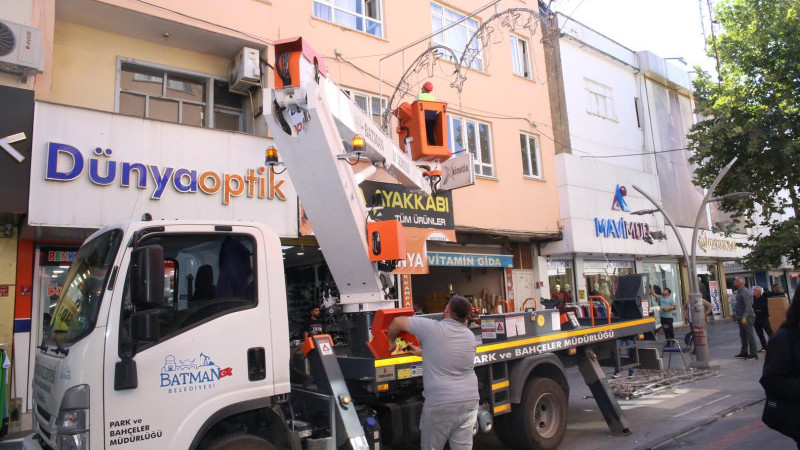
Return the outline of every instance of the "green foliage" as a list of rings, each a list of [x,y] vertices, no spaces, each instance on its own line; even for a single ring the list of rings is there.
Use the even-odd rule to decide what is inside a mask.
[[[765,231],[752,236],[747,264],[752,269],[778,268],[782,256],[786,256],[796,267],[800,266],[800,137],[800,3],[796,0],[724,0],[717,8],[717,18],[724,29],[717,42],[720,64],[719,81],[697,67],[699,75],[694,83],[697,112],[703,119],[693,126],[689,136],[690,147],[695,151],[692,162],[699,165],[695,175],[697,184],[707,188],[724,166],[734,157],[738,157],[737,162],[718,187],[715,196],[744,190],[754,193],[747,198],[724,202],[721,207],[750,227],[756,226]]]

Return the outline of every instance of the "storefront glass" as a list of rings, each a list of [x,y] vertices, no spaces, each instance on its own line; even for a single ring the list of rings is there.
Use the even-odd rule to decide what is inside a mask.
[[[796,272],[791,272],[788,274],[789,284],[789,290],[785,292],[789,294],[790,301],[793,297],[794,293],[798,288],[800,284],[800,273]]]
[[[763,287],[766,289],[771,290],[772,286],[777,284],[780,288],[780,292],[788,292],[787,289],[786,277],[784,273],[778,272],[771,272],[769,275],[769,285]]]
[[[660,289],[669,288],[673,295],[677,309],[673,315],[674,323],[683,323],[683,299],[682,294],[679,268],[677,263],[665,263],[643,262],[642,267],[643,273],[649,274],[649,281],[652,287],[658,286]]]
[[[549,287],[551,299],[560,299],[567,303],[571,303],[575,301],[572,284],[574,279],[574,273],[572,265],[572,261],[564,260],[547,261]]]
[[[703,299],[710,301],[712,305],[712,316],[720,316],[722,313],[722,303],[719,282],[717,264],[706,264],[698,263],[696,271],[698,280],[699,289]]]
[[[613,301],[613,294],[616,290],[616,277],[620,275],[629,275],[634,273],[634,266],[632,261],[584,261],[584,277],[586,281],[586,285],[589,296],[601,296],[609,302]]]
[[[44,327],[49,327],[54,309],[61,293],[68,272],[77,251],[77,247],[70,248],[58,247],[40,247],[38,253],[38,263],[35,280],[38,309],[38,334],[36,338],[37,346],[41,339]]]

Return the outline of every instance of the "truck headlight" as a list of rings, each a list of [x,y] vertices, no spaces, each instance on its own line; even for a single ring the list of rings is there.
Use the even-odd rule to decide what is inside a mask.
[[[82,433],[63,435],[58,435],[56,440],[57,450],[85,450],[89,448],[89,432],[82,432]]]
[[[89,385],[80,385],[71,388],[65,392],[57,418],[55,423],[56,427],[56,442],[57,450],[84,450],[88,448],[89,444]]]
[[[69,411],[61,411],[58,416],[56,423],[58,434],[70,434],[82,431],[88,429],[87,422],[87,410],[73,410]]]

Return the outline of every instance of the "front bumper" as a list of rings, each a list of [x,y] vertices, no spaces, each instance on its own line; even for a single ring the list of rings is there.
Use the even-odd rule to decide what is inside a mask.
[[[25,450],[42,450],[46,449],[40,444],[40,437],[35,433],[27,436],[23,439],[22,444],[22,448]]]

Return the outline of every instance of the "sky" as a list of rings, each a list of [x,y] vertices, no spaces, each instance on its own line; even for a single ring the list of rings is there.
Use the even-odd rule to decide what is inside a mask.
[[[706,35],[710,33],[709,13],[707,0],[553,0],[550,8],[571,17],[634,51],[648,50],[663,58],[683,57],[691,70],[694,65],[699,65],[708,71],[713,71],[715,65],[714,60],[705,56],[703,29],[704,22]],[[701,20],[701,5],[703,15]]]

